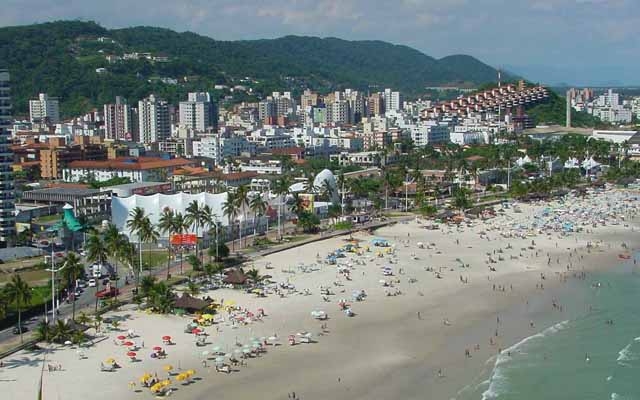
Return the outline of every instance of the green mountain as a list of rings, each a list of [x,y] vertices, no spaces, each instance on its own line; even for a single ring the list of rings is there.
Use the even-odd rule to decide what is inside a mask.
[[[0,66],[8,67],[11,72],[15,114],[24,115],[28,112],[27,99],[41,92],[60,97],[63,115],[74,115],[113,100],[117,94],[134,101],[153,92],[173,102],[186,97],[186,92],[196,90],[213,90],[216,84],[242,85],[252,89],[251,96],[235,90],[232,101],[255,99],[275,90],[289,90],[296,94],[308,87],[322,92],[348,87],[364,90],[378,90],[389,87],[402,91],[410,96],[424,93],[424,87],[451,84],[473,86],[495,80],[496,70],[470,56],[458,55],[435,59],[409,47],[378,41],[349,41],[331,38],[289,36],[271,40],[219,41],[189,32],[179,33],[166,29],[143,27],[109,30],[93,22],[62,21],[25,26],[0,28]],[[154,56],[167,56],[169,61],[161,62],[145,59],[108,62],[105,55],[121,56],[131,52],[150,53]],[[160,78],[176,78],[177,84],[163,82]],[[218,96],[229,95],[228,91],[218,91]],[[107,72],[97,73],[97,68],[105,68]],[[100,41],[100,37],[113,39]]]

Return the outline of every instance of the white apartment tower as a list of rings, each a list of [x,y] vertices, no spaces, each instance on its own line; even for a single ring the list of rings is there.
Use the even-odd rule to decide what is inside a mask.
[[[169,112],[169,107],[166,101],[158,99],[152,94],[147,98],[139,101],[138,105],[139,125],[139,143],[149,144],[165,140],[169,138],[171,134],[171,130]]]
[[[8,71],[0,69],[0,247],[9,247],[13,246],[16,234],[15,215],[15,202],[14,183],[12,170],[13,154],[10,148],[10,140],[11,136],[8,130],[11,122],[10,113],[11,108],[9,79],[10,77]]]
[[[32,99],[29,101],[30,117],[31,122],[41,122],[48,118],[49,124],[56,124],[60,122],[59,113],[59,102],[57,98],[51,98],[46,94],[40,92],[38,99]]]
[[[390,88],[385,89],[383,96],[384,100],[385,112],[394,111],[398,111],[402,110],[403,100],[401,93],[397,91],[392,91]]]
[[[105,129],[105,138],[107,139],[131,141],[136,139],[137,121],[134,121],[132,110],[130,106],[123,97],[117,96],[115,104],[105,104],[104,107]]]
[[[179,103],[179,115],[180,125],[189,129],[195,132],[205,132],[209,127],[217,128],[218,116],[218,112],[216,104],[212,101],[209,92],[192,92],[188,94],[188,100]]]

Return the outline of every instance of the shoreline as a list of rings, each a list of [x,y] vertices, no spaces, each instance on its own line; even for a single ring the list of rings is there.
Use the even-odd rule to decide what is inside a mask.
[[[196,368],[199,380],[188,386],[177,385],[173,397],[193,399],[208,398],[235,399],[255,397],[280,400],[293,391],[302,399],[352,399],[425,398],[450,399],[458,397],[464,387],[480,383],[493,368],[492,362],[500,348],[505,349],[580,310],[567,309],[561,312],[551,306],[553,297],[562,305],[582,283],[570,278],[564,283],[560,278],[568,262],[576,264],[569,273],[597,270],[619,264],[617,255],[621,241],[636,244],[638,231],[622,225],[599,227],[592,233],[505,238],[500,235],[513,220],[532,218],[544,205],[526,205],[523,214],[508,213],[488,222],[475,222],[469,227],[442,226],[438,231],[427,230],[416,221],[381,228],[374,234],[395,243],[395,255],[375,256],[376,248],[362,256],[350,255],[340,262],[353,262],[350,281],[336,271],[336,266],[320,265],[316,271],[304,273],[295,267],[298,263],[313,264],[318,253],[323,255],[346,243],[343,237],[333,238],[267,256],[253,262],[262,274],[272,274],[276,282],[290,282],[297,289],[281,299],[273,294],[261,299],[243,292],[223,289],[208,293],[215,299],[234,299],[239,306],[253,310],[263,307],[267,315],[261,322],[236,327],[225,323],[207,329],[207,350],[218,345],[231,352],[236,341],[246,343],[249,337],[271,336],[276,331],[281,339],[282,346],[267,346],[267,354],[247,360],[249,365],[232,374],[217,374],[211,365],[204,367],[191,335],[182,333],[187,319],[175,316],[148,315],[127,307],[110,315],[123,316],[122,330],[133,329],[147,342],[147,349],[157,344],[160,335],[170,334],[178,343],[167,347],[168,359],[162,362],[147,359],[131,364],[123,360],[122,349],[111,343],[116,332],[109,332],[104,340],[86,350],[88,359],[78,361],[72,349],[57,346],[51,359],[69,367],[65,371],[45,374],[46,397],[63,394],[70,399],[89,394],[95,399],[117,396],[128,398],[147,397],[150,393],[134,393],[126,386],[145,372],[162,374],[162,365],[169,363],[181,369]],[[0,379],[18,379],[5,384],[10,395],[27,396],[26,379],[38,375],[38,355],[21,351],[7,368],[0,369]],[[368,295],[363,302],[352,302],[356,317],[350,318],[339,312],[336,302],[341,298],[351,299],[351,291],[365,289]],[[285,343],[287,335],[303,331],[314,332],[317,343],[291,346]],[[115,373],[97,373],[99,361],[110,356],[116,356],[123,367]],[[318,335],[320,322],[310,317],[309,312],[323,308],[329,315],[327,335]],[[329,303],[322,300],[317,288],[340,279],[343,286],[335,286]],[[394,286],[403,294],[388,297],[379,282],[381,278],[399,280]],[[484,258],[498,248],[505,261],[489,264]],[[394,260],[392,277],[382,277],[381,268]],[[366,243],[373,237],[363,232],[353,235]],[[614,191],[609,196],[615,199],[627,192]],[[559,262],[547,265],[547,253]],[[599,245],[588,253],[586,247],[588,242]],[[471,268],[461,268],[457,259],[462,260]],[[505,287],[505,291],[493,290],[493,284]],[[269,270],[264,268],[268,261],[276,268]],[[471,358],[465,357],[465,349],[470,349]],[[101,385],[102,391],[95,393],[95,385]],[[432,248],[419,248],[419,241]],[[448,319],[452,325],[444,326],[443,319]],[[488,271],[490,264],[495,266],[496,272]],[[366,266],[355,263],[365,258]],[[488,344],[491,337],[495,339],[495,345]],[[536,288],[544,281],[544,290]],[[493,336],[497,326],[500,335]]]

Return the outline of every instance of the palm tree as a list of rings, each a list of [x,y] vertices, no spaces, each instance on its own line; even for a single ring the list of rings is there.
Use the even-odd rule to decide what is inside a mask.
[[[262,278],[259,273],[259,272],[256,268],[252,268],[246,272],[246,276],[251,279],[254,283],[258,283]]]
[[[167,244],[168,253],[167,266],[167,280],[170,276],[171,252],[172,252],[171,237],[175,232],[174,230],[175,226],[174,221],[175,215],[174,211],[167,207],[163,211],[161,215],[157,226],[160,232],[166,234],[168,239]]]
[[[189,281],[187,287],[187,291],[190,295],[194,296],[200,293],[200,290],[199,285],[192,281]]]
[[[98,263],[101,268],[108,255],[108,251],[106,247],[105,243],[101,237],[96,233],[92,233],[86,243],[85,249],[87,253],[87,260],[93,263]],[[98,302],[99,299],[96,295],[95,305],[95,309],[97,312]],[[96,282],[96,292],[98,292],[99,286],[99,278]]]
[[[258,216],[263,216],[266,211],[267,204],[265,200],[264,201],[259,193],[254,197],[252,198],[249,204],[250,209],[254,214],[254,241],[257,229],[257,220]]]
[[[240,237],[242,234],[242,221],[246,219],[246,212],[245,208],[249,201],[249,188],[245,185],[241,185],[237,188],[235,200],[237,206],[242,212],[242,218],[239,223]],[[241,242],[240,244],[241,248],[243,245]],[[245,239],[246,241],[246,236]]]
[[[181,234],[188,230],[189,226],[184,215],[180,212],[176,212],[173,219],[173,230],[175,234]],[[181,254],[180,261],[180,272],[182,275],[183,269],[183,258],[182,247],[180,247]]]
[[[153,289],[153,288],[156,283],[156,279],[153,275],[149,275],[144,277],[143,277],[140,282],[140,292],[143,297],[148,297]]]
[[[175,300],[175,296],[168,285],[165,284],[165,282],[159,282],[153,286],[150,295],[149,301],[155,311],[161,313],[168,313],[173,309],[173,305]]]
[[[14,274],[12,277],[10,282],[6,284],[5,289],[10,302],[15,304],[18,315],[18,328],[20,335],[21,343],[23,343],[23,335],[21,319],[22,307],[29,305],[32,297],[32,293],[28,283],[23,280],[20,275]]]
[[[236,217],[237,217],[238,209],[235,193],[231,192],[227,192],[227,198],[222,206],[223,215],[228,218],[228,224],[231,229],[232,247],[232,251],[235,251],[235,246],[234,225]]]
[[[157,243],[160,235],[158,231],[156,230],[154,226],[147,215],[143,220],[141,225],[139,229],[139,235],[141,239],[142,243]]]
[[[196,253],[198,256],[198,240],[199,228],[203,226],[205,217],[203,207],[195,200],[193,200],[186,209],[185,220],[189,226],[194,226],[196,235]]]
[[[140,231],[144,223],[146,216],[144,210],[140,207],[136,207],[129,212],[129,218],[126,223],[127,228],[130,230],[131,234],[135,234],[138,238],[139,258],[139,270],[141,270],[142,266],[142,240],[141,236]],[[137,281],[139,281],[139,271]],[[138,283],[137,282],[136,289],[137,289]]]
[[[136,261],[136,252],[135,245],[127,240],[125,240],[123,244],[118,248],[117,252],[117,256],[120,261],[124,265],[128,266],[131,272],[135,273],[136,269],[135,267]]]
[[[282,208],[282,204],[283,204],[287,194],[289,193],[289,189],[291,185],[291,181],[286,175],[281,178],[276,180],[273,187],[273,192],[279,197],[278,202],[278,239],[280,239],[282,235],[281,234],[281,228],[280,221]]]
[[[114,264],[115,275],[116,281],[116,289],[117,289],[119,277],[118,270],[118,262],[120,249],[128,242],[126,236],[119,232],[117,228],[114,224],[109,224],[108,228],[103,232],[105,246],[112,257]],[[116,300],[118,295],[116,290]]]
[[[192,271],[197,271],[201,270],[202,264],[202,260],[201,262],[200,258],[195,255],[192,254],[187,257],[187,261],[192,267]]]
[[[69,290],[75,293],[77,279],[79,279],[84,273],[84,266],[80,262],[80,257],[76,253],[72,252],[68,252],[65,258],[63,263],[64,267],[63,272],[67,281],[67,286]],[[74,298],[72,306],[72,320],[76,321],[75,320],[76,299],[74,293]]]

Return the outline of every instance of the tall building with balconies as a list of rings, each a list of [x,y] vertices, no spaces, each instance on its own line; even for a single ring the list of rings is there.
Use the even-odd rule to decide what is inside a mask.
[[[59,100],[56,98],[52,98],[45,94],[40,92],[38,99],[33,99],[29,101],[30,117],[31,122],[43,122],[47,121],[51,124],[56,124],[60,122],[59,113]]]
[[[149,97],[139,101],[138,105],[139,127],[139,143],[149,144],[165,140],[171,136],[171,130],[169,110],[169,106],[166,101],[158,99],[152,93]]]
[[[105,138],[108,139],[131,141],[136,140],[137,134],[137,125],[138,121],[134,119],[134,115],[130,106],[123,97],[117,96],[115,104],[104,104]]]
[[[188,100],[179,103],[179,115],[180,125],[194,132],[202,133],[206,132],[209,128],[217,129],[218,123],[218,109],[216,103],[212,101],[210,94],[207,92],[192,92],[188,94]]]
[[[11,122],[10,113],[11,109],[10,92],[10,77],[8,71],[0,69],[0,247],[8,247],[13,246],[16,234],[15,217],[15,204],[14,183],[12,171],[13,154],[10,148],[10,140],[11,136],[8,130]]]

